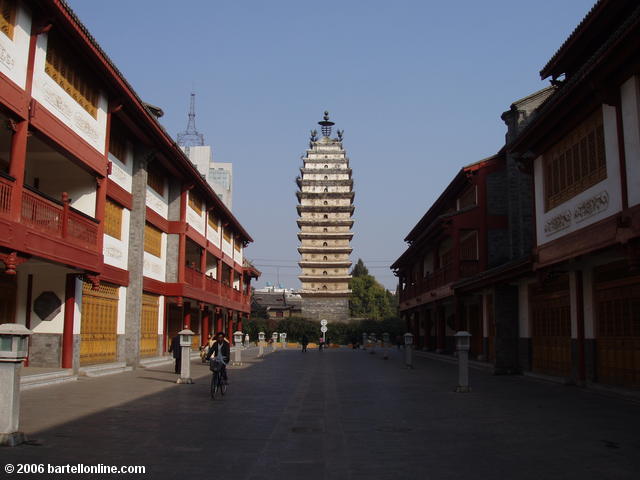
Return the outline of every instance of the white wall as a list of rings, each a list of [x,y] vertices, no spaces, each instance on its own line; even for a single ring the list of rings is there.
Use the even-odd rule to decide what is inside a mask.
[[[28,56],[31,27],[31,14],[25,8],[24,3],[19,2],[16,14],[13,39],[11,39],[2,33],[0,33],[0,71],[10,79],[14,83],[24,90],[26,85]]]
[[[207,236],[206,234],[207,239],[217,247],[220,248],[221,240],[221,234],[222,228],[219,221],[218,222],[218,229],[217,231],[208,226],[207,227]]]
[[[147,186],[146,189],[146,206],[163,217],[164,218],[168,218],[168,186],[165,178],[164,187],[164,195],[160,195],[154,190]]]
[[[34,74],[32,96],[56,117],[101,154],[105,153],[107,108],[108,102],[104,93],[100,91],[96,119],[85,110],[54,81],[45,71],[47,40],[47,34],[38,35],[34,67]]]
[[[128,252],[130,211],[124,207],[122,217],[122,225],[121,238],[120,240],[105,234],[104,239],[103,251],[105,263],[125,270],[128,268]]]
[[[627,186],[628,194],[629,206],[640,205],[640,77],[634,76],[624,83],[621,87],[621,108],[623,128],[626,165]]]
[[[222,241],[222,249],[223,253],[224,253],[230,257],[233,258],[233,248],[230,242],[227,242],[223,236]],[[233,240],[233,237],[230,239]]]
[[[131,194],[132,182],[132,173],[133,155],[130,146],[128,146],[126,156],[125,163],[124,163],[109,152],[109,159],[112,163],[112,169],[109,178],[122,188]]]
[[[205,227],[205,216],[206,212],[205,210],[205,206],[203,203],[203,208],[201,213],[199,214],[190,206],[187,204],[186,220],[190,227],[194,228],[197,232],[203,235],[205,234],[204,225]],[[188,192],[188,195],[191,195],[191,192]]]
[[[621,199],[620,176],[615,107],[602,106],[603,112],[606,164],[607,170],[607,178],[591,187],[562,204],[557,206],[545,213],[543,178],[543,156],[539,156],[534,162],[537,244],[542,245],[592,224],[617,213],[621,210],[622,203]],[[599,204],[601,206],[592,215],[580,221],[576,221],[575,212],[582,203],[595,198],[607,200]],[[562,227],[545,232],[545,226],[554,224],[559,217],[564,219],[561,223]]]
[[[167,236],[163,231],[162,235],[161,248],[161,256],[160,258],[145,251],[144,253],[143,274],[145,276],[159,281],[166,282],[166,258]]]

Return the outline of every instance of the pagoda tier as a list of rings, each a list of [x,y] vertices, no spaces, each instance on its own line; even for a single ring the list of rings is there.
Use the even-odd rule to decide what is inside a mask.
[[[352,174],[348,158],[342,144],[342,133],[338,131],[338,138],[330,138],[332,123],[325,112],[324,120],[318,123],[322,126],[322,136],[318,140],[316,131],[312,132],[310,147],[305,153],[301,174],[295,181],[299,189],[296,194],[298,200],[297,211],[299,216],[297,223],[300,230],[298,234],[301,272],[299,278],[302,285],[301,294],[303,298],[303,316],[313,319],[324,318],[328,320],[347,320],[349,315],[348,308],[349,287],[351,262],[349,256],[352,251],[350,244],[353,235],[351,231],[354,198]]]

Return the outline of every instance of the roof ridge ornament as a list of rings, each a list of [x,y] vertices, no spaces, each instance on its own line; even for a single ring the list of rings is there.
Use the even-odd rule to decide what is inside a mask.
[[[330,137],[331,133],[332,126],[336,124],[335,123],[330,121],[329,118],[329,113],[330,112],[326,111],[324,113],[323,120],[317,123],[321,126],[321,130],[323,137]]]

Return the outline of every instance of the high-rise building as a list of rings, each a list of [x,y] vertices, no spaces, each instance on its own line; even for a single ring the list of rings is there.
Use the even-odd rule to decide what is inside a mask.
[[[198,170],[205,178],[228,209],[232,210],[232,163],[228,162],[214,162],[213,157],[213,150],[211,146],[204,144],[204,135],[197,130],[195,126],[195,94],[192,92],[191,97],[188,123],[186,130],[178,134],[177,139],[178,144]]]
[[[310,319],[325,319],[329,321],[349,320],[350,274],[351,233],[354,195],[349,160],[342,145],[343,131],[337,130],[337,138],[331,138],[331,129],[334,123],[329,120],[329,114],[325,112],[323,120],[319,122],[322,136],[318,139],[316,130],[312,130],[309,147],[303,159],[302,175],[296,179],[299,189],[297,195],[299,203],[297,207],[300,245],[298,250],[301,255],[300,265],[302,272],[299,278],[302,284],[301,293],[303,299],[302,308],[303,317]]]

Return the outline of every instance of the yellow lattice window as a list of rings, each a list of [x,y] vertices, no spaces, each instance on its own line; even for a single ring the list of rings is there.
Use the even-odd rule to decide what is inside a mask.
[[[97,117],[98,92],[96,88],[91,87],[86,78],[90,78],[82,64],[76,57],[72,56],[67,45],[50,32],[48,35],[45,71],[52,79],[84,109],[95,118]]]
[[[226,228],[224,228],[223,231],[223,237],[225,241],[229,243],[231,242],[232,234],[230,230]]]
[[[0,0],[0,31],[13,40],[13,35],[15,22],[16,8],[16,0]]]
[[[117,239],[121,239],[122,223],[123,207],[114,202],[109,199],[108,198],[105,205],[104,226],[104,233]]]
[[[190,190],[188,197],[188,205],[195,211],[200,215],[202,214],[203,206],[202,200],[200,198],[195,192],[191,191]]]
[[[216,231],[218,231],[218,218],[211,212],[209,212],[208,217],[208,223],[209,227]]]
[[[123,163],[127,163],[127,142],[121,135],[117,130],[112,129],[110,134],[109,143],[109,153],[110,153]]]
[[[161,231],[148,223],[146,223],[145,226],[144,249],[147,252],[157,257],[161,257],[162,233]]]
[[[595,184],[607,178],[602,111],[599,109],[549,151],[544,154],[544,174],[545,212],[565,202]]]
[[[140,355],[143,357],[153,356],[157,354],[158,336],[159,300],[159,296],[151,294],[143,293],[142,298],[142,313],[140,339]]]
[[[241,244],[239,240],[237,239],[235,239],[234,244],[234,249],[238,252],[242,251],[241,250]]]
[[[164,196],[165,186],[165,179],[160,170],[152,167],[148,168],[147,184],[150,188],[159,194],[159,195]]]

